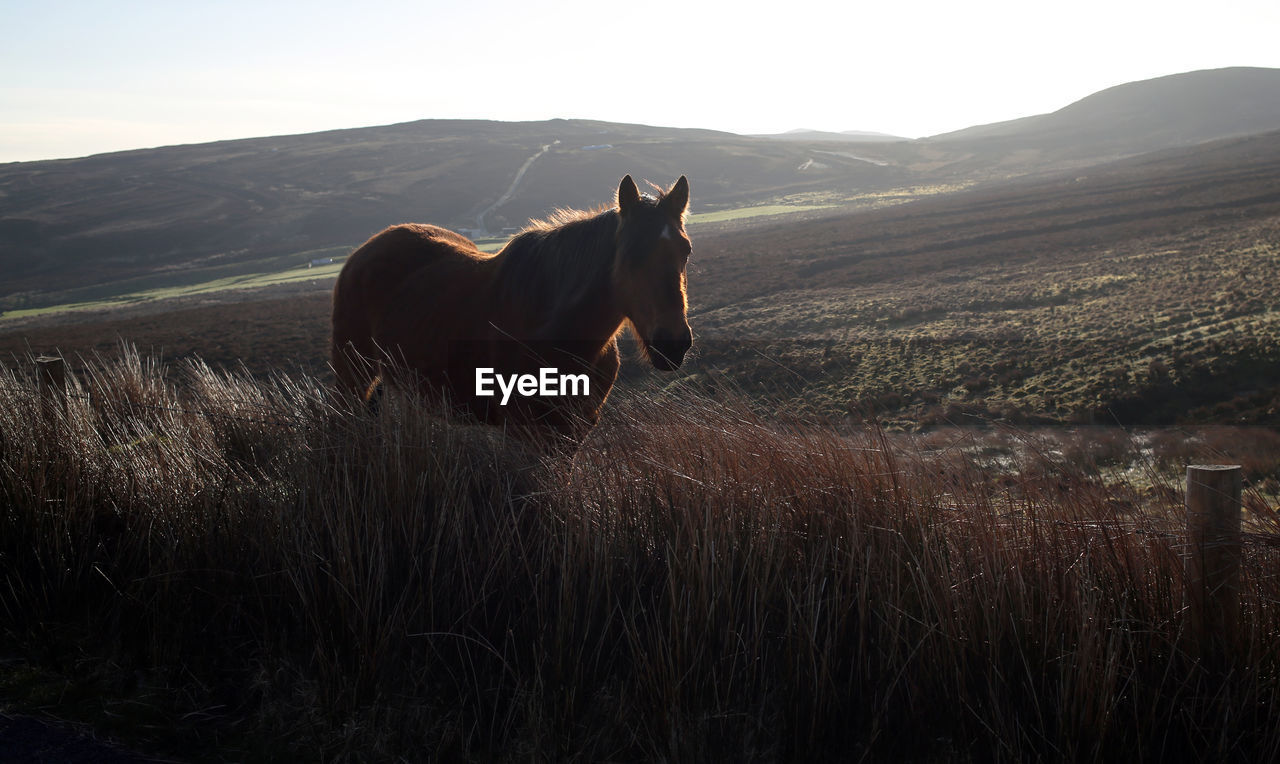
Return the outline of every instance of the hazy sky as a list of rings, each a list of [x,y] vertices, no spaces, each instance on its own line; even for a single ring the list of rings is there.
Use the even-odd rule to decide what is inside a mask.
[[[0,161],[78,156],[112,150],[440,118],[522,120],[573,117],[752,133],[800,128],[878,131],[914,137],[1049,111],[1114,84],[1191,70],[1232,66],[1280,67],[1280,4],[1277,0],[1005,2],[946,1],[812,2],[585,0],[453,0],[442,2],[231,0],[227,2],[0,0]]]

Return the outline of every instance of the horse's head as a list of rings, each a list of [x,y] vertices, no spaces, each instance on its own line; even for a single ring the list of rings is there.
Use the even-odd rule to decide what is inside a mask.
[[[686,266],[692,247],[684,229],[684,218],[689,199],[688,181],[683,175],[660,199],[641,195],[629,174],[621,182],[618,193],[619,220],[616,255],[613,270],[613,285],[622,311],[640,342],[643,351],[655,368],[668,372],[679,367],[692,343],[692,335],[687,319]]]

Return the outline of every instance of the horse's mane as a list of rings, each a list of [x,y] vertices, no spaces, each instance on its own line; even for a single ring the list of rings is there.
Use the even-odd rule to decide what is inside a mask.
[[[606,287],[613,262],[619,219],[617,209],[599,208],[591,211],[558,210],[546,219],[532,221],[495,256],[498,261],[495,283],[503,299],[544,314],[542,318],[561,314],[580,304],[598,290]]]

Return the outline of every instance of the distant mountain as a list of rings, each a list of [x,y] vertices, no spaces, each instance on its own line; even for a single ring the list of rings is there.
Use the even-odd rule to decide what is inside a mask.
[[[906,204],[800,222],[782,220],[766,229],[730,231],[699,245],[699,260],[709,272],[717,299],[727,304],[789,292],[844,288],[923,277],[961,263],[1016,264],[1042,258],[1052,261],[1072,247],[1088,251],[1090,257],[1106,257],[1119,242],[1142,241],[1132,251],[1147,252],[1149,238],[1184,233],[1195,243],[1196,231],[1218,226],[1233,229],[1265,221],[1265,226],[1232,245],[1248,249],[1254,241],[1273,241],[1280,208],[1280,132],[1276,131],[1170,149],[1092,166],[1084,172],[1058,172],[985,184],[953,193],[924,197]],[[761,304],[769,308],[780,303],[766,298]]]
[[[1010,152],[1020,150],[1040,150],[1062,157],[1086,157],[1093,159],[1133,155],[1155,150],[1280,129],[1280,69],[1237,67],[1184,73],[1120,85],[1096,93],[1051,113],[969,128],[925,139],[932,144],[968,144]]]
[[[769,137],[578,120],[515,123],[431,119],[395,125],[114,153],[79,159],[0,164],[0,309],[47,304],[49,293],[134,280],[130,287],[208,280],[252,272],[269,272],[348,249],[388,225],[411,220],[500,233],[559,208],[608,204],[623,174],[665,185],[684,173],[692,182],[695,210],[774,203],[789,196],[839,202],[865,193],[915,185],[947,186],[1087,166],[1125,156],[1280,128],[1280,70],[1235,68],[1182,74],[1112,88],[1048,114],[913,141],[879,134],[802,132]]]
[[[610,202],[622,175],[666,185],[685,173],[692,181],[694,203],[698,209],[747,205],[794,193],[883,188],[901,182],[904,172],[857,157],[824,154],[820,164],[807,146],[719,132],[576,120],[515,123],[451,120],[426,120],[398,125],[113,153],[78,159],[2,164],[0,173],[0,296],[71,288],[155,274],[210,269],[205,275],[278,269],[280,259],[334,247],[352,247],[388,225],[413,221],[500,232],[563,207],[585,208]]]
[[[1276,319],[1277,233],[1280,223],[1280,137],[1279,131],[1157,152],[1076,171],[1009,180],[859,213],[831,210],[803,220],[784,218],[753,227],[704,229],[695,233],[697,253],[690,265],[691,319],[699,349],[681,374],[733,385],[734,394],[794,410],[843,416],[860,410],[903,425],[1008,421],[1250,422],[1275,426],[1280,405],[1280,320]],[[198,354],[211,363],[254,370],[326,368],[329,297],[322,284],[281,288],[274,300],[206,305],[186,300],[163,314],[85,315],[77,326],[9,329],[0,321],[0,356],[21,355],[29,348],[113,354],[121,335],[143,348],[163,348],[166,360]]]
[[[867,143],[868,142],[896,142],[912,140],[907,138],[878,132],[860,131],[849,131],[833,132],[801,128],[778,134],[761,134],[754,137],[788,141],[830,141]]]
[[[1022,415],[1113,424],[1187,422],[1280,424],[1280,332],[1275,285],[1280,276],[1280,131],[1159,151],[1075,171],[1014,179],[879,209],[702,238],[689,281],[699,351],[687,374],[710,368],[745,394],[789,392],[803,409],[845,414],[864,404],[879,420],[919,426],[931,410],[945,410],[938,423],[973,425]]]

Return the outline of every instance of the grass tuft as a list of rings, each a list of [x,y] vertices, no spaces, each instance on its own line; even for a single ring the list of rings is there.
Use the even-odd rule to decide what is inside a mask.
[[[1256,485],[1248,490],[1241,647],[1225,674],[1206,670],[1185,647],[1180,489],[1174,473],[1188,460],[1238,447],[1223,431],[1204,431],[1196,442],[1098,431],[939,430],[914,436],[766,418],[743,403],[682,389],[623,391],[573,459],[544,460],[489,428],[450,421],[419,400],[388,393],[376,415],[351,407],[310,378],[277,375],[265,381],[192,362],[168,369],[128,349],[72,380],[65,404],[42,411],[33,374],[0,371],[0,641],[8,655],[0,686],[12,706],[86,720],[147,750],[207,760],[335,759],[589,760],[1054,759],[1274,759],[1280,750],[1277,726],[1280,543],[1273,498]]]

